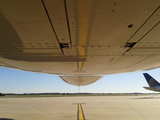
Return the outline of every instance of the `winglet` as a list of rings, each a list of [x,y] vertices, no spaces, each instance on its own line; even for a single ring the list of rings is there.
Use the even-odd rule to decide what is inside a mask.
[[[147,73],[143,73],[144,76],[150,87],[160,86],[160,83],[158,82],[152,77]]]

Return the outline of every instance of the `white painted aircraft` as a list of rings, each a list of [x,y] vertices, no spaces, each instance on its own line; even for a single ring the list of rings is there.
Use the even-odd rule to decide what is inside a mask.
[[[0,0],[0,66],[1,66],[35,72],[39,72],[59,75],[64,81],[70,84],[79,86],[91,84],[107,74],[120,73],[141,70],[153,69],[159,67],[160,67],[160,6],[160,0],[84,0]]]
[[[160,92],[160,83],[157,81],[147,73],[143,73],[144,76],[149,86],[150,87],[142,87],[148,90],[159,92]]]

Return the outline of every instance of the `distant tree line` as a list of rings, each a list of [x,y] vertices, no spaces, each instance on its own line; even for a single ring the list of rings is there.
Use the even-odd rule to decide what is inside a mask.
[[[106,94],[104,93],[20,93],[22,94],[14,93],[5,93],[5,95],[73,95],[84,94],[82,95],[87,94]]]
[[[71,95],[84,94],[94,94],[92,93],[23,93],[23,95]]]
[[[0,93],[0,96],[4,96],[4,94]]]
[[[86,92],[82,93],[2,93],[4,94],[0,93],[0,96],[9,95],[121,95],[126,94],[124,95],[130,94],[134,95],[143,94],[141,93],[136,92],[132,93],[91,93]],[[149,94],[147,93],[142,93],[145,94]]]

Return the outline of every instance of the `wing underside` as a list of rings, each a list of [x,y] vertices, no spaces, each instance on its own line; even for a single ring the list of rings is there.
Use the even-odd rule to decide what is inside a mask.
[[[159,35],[160,28],[159,24],[160,18],[160,13],[159,0],[143,0],[139,1],[133,0],[115,0],[117,1],[109,0],[33,0],[0,0],[0,27],[1,25],[0,34],[0,66],[2,66],[35,72],[39,72],[52,74],[63,75],[61,78],[69,83],[71,83],[79,85],[79,82],[83,83],[82,85],[90,84],[101,77],[96,75],[102,75],[117,73],[128,72],[138,70],[145,70],[160,67],[160,33]],[[69,80],[71,78],[73,82]]]

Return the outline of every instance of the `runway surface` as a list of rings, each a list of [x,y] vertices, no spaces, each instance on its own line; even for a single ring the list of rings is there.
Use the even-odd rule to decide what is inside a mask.
[[[0,98],[0,120],[77,120],[78,112],[78,104],[76,103],[84,103],[86,104],[82,104],[82,106],[84,114],[86,120],[159,120],[160,118],[159,112],[160,110],[160,96],[106,96],[92,96],[90,97],[51,97],[29,98]]]

